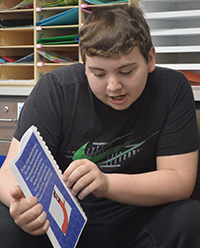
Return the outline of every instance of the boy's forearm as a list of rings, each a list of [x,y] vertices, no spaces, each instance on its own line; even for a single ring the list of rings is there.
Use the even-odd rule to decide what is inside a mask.
[[[14,176],[9,166],[10,161],[12,160],[17,153],[19,149],[20,143],[17,139],[13,138],[5,161],[4,162],[0,170],[0,201],[7,206],[11,205],[10,204],[10,192],[11,188],[15,185],[18,185],[17,181]]]
[[[176,155],[166,156],[157,157],[157,170],[140,174],[129,175],[119,174],[107,174],[108,180],[108,189],[105,194],[107,198],[124,203],[142,206],[152,206],[164,204],[180,200],[189,198],[193,191],[196,180],[197,173],[198,155],[198,150],[188,153]]]
[[[0,201],[4,204],[9,207],[10,205],[10,198],[11,200],[10,192],[11,188],[15,185],[19,185],[18,184],[15,178],[10,169],[11,168],[5,167],[4,169],[4,167],[0,169]]]
[[[141,174],[130,175],[118,174],[108,174],[109,180],[109,185],[108,190],[105,196],[110,199],[115,201],[133,205],[142,206],[153,206],[160,205],[184,199],[189,198],[190,194],[193,192],[189,189],[193,187],[188,187],[188,191],[185,186],[184,180],[181,176],[174,171],[167,171],[158,171]]]

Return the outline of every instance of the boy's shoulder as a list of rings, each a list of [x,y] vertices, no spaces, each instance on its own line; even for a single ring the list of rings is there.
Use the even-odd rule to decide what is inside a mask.
[[[78,62],[73,64],[64,66],[51,71],[48,73],[46,74],[50,77],[54,79],[54,81],[56,81],[60,83],[61,85],[66,84],[73,84],[78,82],[82,82],[87,80],[85,73],[85,67],[83,63],[80,63]]]
[[[162,86],[175,87],[185,85],[190,85],[188,80],[183,73],[183,72],[176,70],[168,68],[162,67],[158,67],[156,66],[155,70],[151,73],[149,75],[149,79],[150,81],[155,83],[155,85],[162,87]]]
[[[155,69],[152,74],[158,76],[158,77],[161,76],[159,77],[168,76],[180,78],[178,77],[184,77],[184,74],[181,72],[180,71],[169,68],[156,66]]]
[[[65,75],[69,73],[73,75],[77,75],[78,77],[77,73],[81,75],[82,74],[86,75],[85,74],[85,67],[83,63],[77,62],[75,63],[61,67],[54,70],[50,72],[50,73],[58,75]]]

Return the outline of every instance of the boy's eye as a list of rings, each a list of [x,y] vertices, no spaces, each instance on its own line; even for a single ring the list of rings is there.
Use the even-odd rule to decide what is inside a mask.
[[[120,71],[120,74],[123,75],[127,75],[131,73],[133,71],[131,70],[129,71]]]
[[[94,76],[98,77],[102,77],[106,74],[102,73],[94,73]]]

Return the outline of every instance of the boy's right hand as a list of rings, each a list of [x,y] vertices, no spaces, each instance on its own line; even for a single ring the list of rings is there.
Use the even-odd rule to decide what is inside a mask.
[[[26,198],[23,193],[20,187],[18,186],[14,186],[11,191],[10,213],[14,220],[17,225],[26,232],[32,235],[40,235],[45,234],[49,227],[49,222],[46,218],[47,216],[43,209],[42,205],[39,203],[36,197],[30,197]]]

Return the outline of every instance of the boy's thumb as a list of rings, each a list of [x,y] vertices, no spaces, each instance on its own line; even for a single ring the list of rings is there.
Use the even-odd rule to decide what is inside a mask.
[[[18,199],[22,197],[24,197],[24,195],[19,185],[14,186],[11,190],[10,193],[13,198]]]

